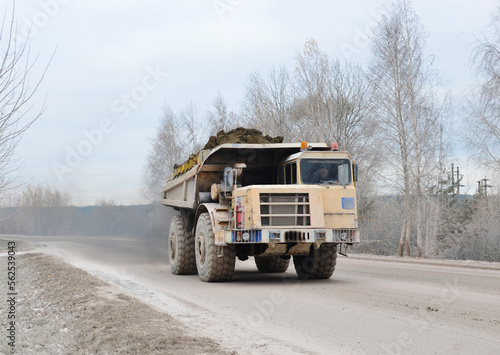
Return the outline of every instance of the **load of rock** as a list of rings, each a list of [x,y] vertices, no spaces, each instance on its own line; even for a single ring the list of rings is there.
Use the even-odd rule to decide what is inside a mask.
[[[241,127],[239,127],[228,132],[222,130],[218,132],[216,136],[211,136],[206,144],[203,148],[203,150],[211,150],[222,144],[229,143],[265,144],[272,143],[283,143],[283,136],[272,137],[264,134],[260,131],[256,129],[248,129]],[[197,158],[197,154],[191,154],[186,162],[179,165],[175,163],[173,169],[175,177],[183,174],[191,169],[195,165],[198,163]]]
[[[204,150],[209,149],[213,149],[222,144],[229,143],[242,143],[255,144],[278,143],[283,143],[283,136],[272,137],[264,134],[260,131],[256,129],[248,129],[241,127],[239,127],[228,132],[224,132],[223,130],[219,131],[216,136],[211,136],[208,142],[203,148]]]

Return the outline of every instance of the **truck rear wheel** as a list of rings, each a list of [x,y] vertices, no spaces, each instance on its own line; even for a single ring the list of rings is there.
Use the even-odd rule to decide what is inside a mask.
[[[186,221],[180,216],[174,216],[171,221],[169,235],[169,260],[172,273],[178,275],[188,275],[196,273],[196,264],[195,257],[194,238],[191,232],[186,229]]]
[[[332,244],[321,244],[320,248],[314,250],[312,247],[309,256],[294,256],[293,258],[295,269],[300,279],[304,280],[307,279],[329,279],[332,275],[335,269],[337,254],[337,246]]]
[[[264,273],[282,273],[286,271],[289,267],[290,259],[285,259],[279,256],[255,256],[255,262],[259,272]]]
[[[218,248],[215,244],[215,239],[211,222],[210,217],[208,213],[202,213],[199,217],[196,227],[195,238],[195,246],[196,264],[199,275],[202,281],[211,282],[226,281],[231,279],[234,272],[236,252],[234,246],[224,246],[222,250],[222,256],[218,256]]]

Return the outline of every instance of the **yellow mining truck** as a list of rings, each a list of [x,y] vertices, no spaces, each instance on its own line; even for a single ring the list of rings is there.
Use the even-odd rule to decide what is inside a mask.
[[[202,150],[170,175],[162,189],[162,204],[172,207],[181,212],[171,220],[169,235],[169,254],[171,270],[175,274],[198,274],[203,281],[226,281],[232,278],[235,266],[235,257],[245,260],[253,256],[259,272],[286,272],[292,255],[296,272],[301,279],[329,279],[334,272],[338,247],[341,254],[348,244],[359,243],[356,197],[357,166],[347,152],[339,151],[334,144],[300,142],[296,143],[253,144],[223,144],[211,150]]]

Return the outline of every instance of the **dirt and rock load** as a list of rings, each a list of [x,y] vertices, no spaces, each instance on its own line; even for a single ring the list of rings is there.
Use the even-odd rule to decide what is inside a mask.
[[[268,135],[265,135],[260,131],[256,129],[248,129],[241,127],[239,127],[230,131],[226,132],[222,130],[218,132],[216,136],[211,136],[206,144],[203,148],[203,150],[211,150],[222,144],[229,143],[265,144],[272,143],[282,143],[284,138],[282,136],[272,137]],[[173,169],[176,175],[180,175],[191,168],[191,167],[197,163],[196,158],[198,154],[191,154],[184,164],[190,164],[184,169],[182,164],[174,164]],[[177,170],[182,168],[182,172]]]
[[[239,127],[230,131],[226,132],[222,130],[218,132],[216,136],[211,136],[208,142],[203,148],[204,150],[209,149],[213,149],[222,144],[229,143],[241,143],[256,144],[279,143],[283,142],[283,136],[272,137],[264,134],[260,131],[256,129],[248,129],[241,127]]]

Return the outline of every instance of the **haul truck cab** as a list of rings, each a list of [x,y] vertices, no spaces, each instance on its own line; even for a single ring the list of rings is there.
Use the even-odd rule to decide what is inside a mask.
[[[169,235],[169,252],[171,269],[174,274],[191,274],[197,272],[203,281],[226,281],[232,278],[236,257],[243,261],[253,256],[259,272],[286,272],[292,256],[296,272],[301,279],[329,279],[335,270],[337,247],[343,247],[359,242],[356,205],[356,188],[357,168],[349,154],[322,143],[303,143],[283,143],[269,144],[224,144],[210,151],[202,151],[171,175],[162,190],[162,203],[180,210],[180,214],[172,219]]]

